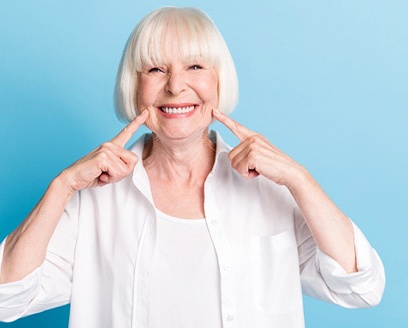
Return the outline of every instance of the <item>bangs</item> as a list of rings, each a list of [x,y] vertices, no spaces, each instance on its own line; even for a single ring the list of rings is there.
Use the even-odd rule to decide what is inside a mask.
[[[147,25],[143,32],[139,36],[138,41],[135,45],[135,70],[140,71],[147,67],[161,66],[175,59],[185,62],[204,61],[208,65],[215,67],[219,66],[219,47],[216,43],[219,38],[218,31],[213,29],[211,24],[202,19],[198,19],[189,13],[189,15],[182,11],[170,11],[163,14],[159,18]],[[185,7],[185,12],[189,9]]]

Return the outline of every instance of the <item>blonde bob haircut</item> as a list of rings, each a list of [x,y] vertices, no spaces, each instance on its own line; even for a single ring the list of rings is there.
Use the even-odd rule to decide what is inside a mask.
[[[143,68],[159,66],[174,58],[166,58],[167,53],[183,61],[194,61],[194,59],[203,59],[214,67],[218,75],[218,109],[227,114],[232,112],[238,102],[238,79],[233,59],[221,34],[208,15],[199,9],[193,8],[161,7],[144,17],[132,32],[126,44],[118,70],[115,89],[115,108],[117,116],[123,121],[131,121],[140,113],[137,106],[138,74]]]

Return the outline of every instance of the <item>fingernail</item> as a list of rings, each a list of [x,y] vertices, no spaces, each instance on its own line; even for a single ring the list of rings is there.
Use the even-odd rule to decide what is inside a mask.
[[[149,113],[147,109],[143,110],[140,115],[141,116],[147,116],[148,112]]]

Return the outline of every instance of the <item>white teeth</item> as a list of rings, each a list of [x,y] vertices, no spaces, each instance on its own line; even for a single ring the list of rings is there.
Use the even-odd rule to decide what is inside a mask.
[[[184,114],[190,112],[194,109],[194,106],[190,106],[186,107],[180,107],[176,108],[168,107],[161,107],[161,110],[166,113],[169,114]]]

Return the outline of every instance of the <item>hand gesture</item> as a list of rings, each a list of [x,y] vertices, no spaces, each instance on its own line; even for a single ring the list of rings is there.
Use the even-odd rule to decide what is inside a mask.
[[[130,174],[139,160],[137,155],[123,148],[125,145],[139,128],[146,120],[149,114],[147,110],[145,110],[131,122],[115,137],[109,142],[104,143],[87,155],[79,160],[63,171],[61,175],[65,177],[65,180],[71,190],[74,192],[88,187],[101,186],[119,181]]]
[[[262,175],[278,184],[289,186],[292,181],[296,181],[296,174],[303,170],[302,166],[287,155],[282,152],[268,141],[263,135],[254,132],[217,110],[213,110],[213,115],[216,119],[226,126],[240,140],[240,144],[231,150],[228,156],[231,162],[232,167],[242,176],[248,178],[253,178]]]

